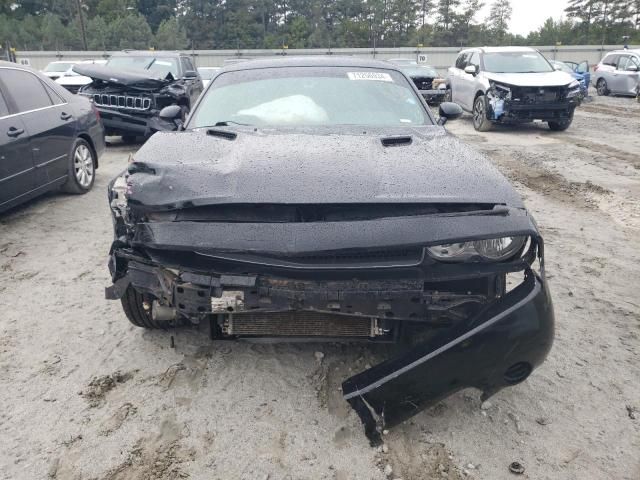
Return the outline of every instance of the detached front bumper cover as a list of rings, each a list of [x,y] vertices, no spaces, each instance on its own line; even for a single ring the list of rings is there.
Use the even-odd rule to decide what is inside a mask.
[[[418,346],[402,357],[386,361],[348,379],[342,385],[344,397],[360,416],[371,444],[376,445],[381,442],[380,431],[386,427],[392,427],[459,390],[471,387],[481,390],[485,399],[507,386],[513,385],[526,379],[533,369],[543,362],[553,343],[554,318],[551,300],[544,279],[528,269],[524,282],[489,306],[475,318],[457,330],[449,330],[425,344]]]

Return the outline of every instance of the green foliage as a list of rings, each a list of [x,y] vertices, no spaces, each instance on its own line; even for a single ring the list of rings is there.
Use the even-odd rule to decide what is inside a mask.
[[[20,50],[83,49],[80,21],[81,14],[87,35],[87,48],[94,50],[109,50],[125,48],[193,49],[310,48],[428,46],[578,44],[623,44],[622,36],[631,36],[630,43],[640,43],[640,0],[568,0],[565,20],[548,19],[540,28],[526,37],[510,34],[508,30],[511,13],[510,0],[0,0],[0,43],[9,42]],[[485,1],[491,3],[488,18],[478,18]]]
[[[176,17],[165,19],[159,26],[155,38],[155,47],[159,49],[178,50],[188,48],[188,42],[185,30]]]

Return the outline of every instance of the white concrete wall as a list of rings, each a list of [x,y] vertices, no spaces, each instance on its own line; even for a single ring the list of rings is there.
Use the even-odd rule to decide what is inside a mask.
[[[385,60],[393,58],[416,58],[418,53],[428,54],[428,63],[443,72],[453,63],[458,53],[461,49],[457,47],[438,47],[424,48],[405,47],[401,48],[381,48],[375,49],[367,48],[321,49],[227,50],[197,50],[184,52],[193,56],[198,66],[222,66],[225,59],[242,57],[249,58],[269,57],[283,55],[344,55]],[[621,45],[582,45],[580,46],[545,46],[537,48],[549,58],[554,59],[579,62],[586,60],[592,65],[597,64],[604,54],[608,51],[621,48]],[[111,52],[97,51],[63,51],[59,52],[45,51],[18,51],[17,55],[18,61],[28,59],[32,67],[42,70],[50,61],[59,60],[77,60],[103,58],[108,58]]]

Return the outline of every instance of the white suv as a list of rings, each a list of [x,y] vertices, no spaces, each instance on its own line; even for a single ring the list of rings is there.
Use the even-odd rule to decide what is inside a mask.
[[[527,47],[485,47],[468,49],[461,51],[454,66],[448,69],[448,82],[451,92],[451,100],[472,114],[475,130],[488,131],[493,123],[521,123],[539,120],[547,122],[551,130],[566,130],[572,122],[574,110],[580,100],[580,83],[568,73],[556,70],[538,50]]]
[[[618,50],[607,53],[594,70],[594,82],[599,95],[606,95],[611,94],[640,96],[640,49],[635,50]]]

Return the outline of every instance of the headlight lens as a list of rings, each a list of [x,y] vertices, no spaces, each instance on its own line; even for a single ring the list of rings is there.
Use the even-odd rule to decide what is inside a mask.
[[[569,84],[568,88],[570,89],[579,88],[580,84],[577,80],[575,80]]]
[[[528,237],[524,236],[515,236],[513,237],[503,237],[492,239],[458,243],[437,245],[427,248],[428,253],[434,258],[441,261],[450,262],[477,261],[502,261],[510,258],[519,252],[525,244]]]

